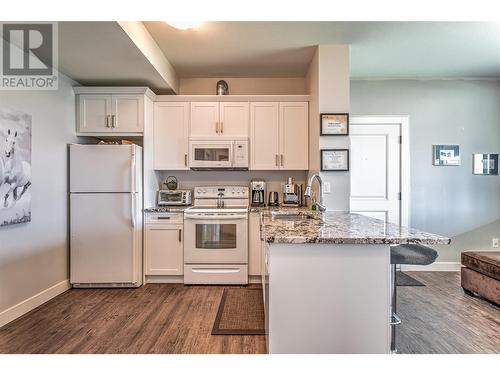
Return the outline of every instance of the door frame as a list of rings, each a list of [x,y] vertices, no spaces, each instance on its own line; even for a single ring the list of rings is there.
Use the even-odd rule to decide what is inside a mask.
[[[410,204],[411,200],[410,191],[410,149],[409,116],[395,115],[396,116],[389,115],[385,116],[379,115],[356,115],[350,117],[349,125],[397,125],[400,127],[401,145],[400,176],[401,201],[400,205],[401,225],[408,227],[410,226]]]

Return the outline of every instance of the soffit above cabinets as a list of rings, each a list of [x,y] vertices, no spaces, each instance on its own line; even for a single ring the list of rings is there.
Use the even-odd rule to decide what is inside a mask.
[[[157,95],[155,101],[158,102],[240,102],[244,101],[255,102],[302,102],[309,101],[309,95]]]

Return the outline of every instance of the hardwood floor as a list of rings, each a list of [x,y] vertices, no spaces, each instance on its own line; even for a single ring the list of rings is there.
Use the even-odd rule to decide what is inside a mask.
[[[460,285],[460,274],[456,272],[407,272],[414,278],[424,283],[427,287],[398,287],[398,313],[404,322],[397,331],[397,348],[399,353],[424,353],[428,354],[441,353],[500,353],[500,308],[482,299],[465,295]]]
[[[71,289],[22,317],[0,329],[0,353],[265,353],[265,336],[212,336],[211,331],[223,290],[222,286],[185,286],[178,284],[149,284],[138,289]],[[464,295],[459,285],[459,273],[420,272],[409,274],[428,285],[424,287],[399,287],[399,313],[404,322],[397,334],[399,353],[500,353],[500,309],[482,300]]]

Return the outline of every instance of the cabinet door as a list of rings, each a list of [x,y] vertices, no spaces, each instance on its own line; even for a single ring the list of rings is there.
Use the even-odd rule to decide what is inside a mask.
[[[183,251],[182,226],[152,225],[147,225],[145,232],[145,263],[146,261],[145,271],[146,275],[183,275]]]
[[[219,102],[191,102],[190,137],[219,137]]]
[[[78,127],[77,131],[81,133],[89,133],[96,132],[94,133],[111,132],[111,95],[78,95]]]
[[[279,149],[279,103],[275,102],[255,102],[250,104],[250,169],[257,170],[272,170],[279,169],[278,161]]]
[[[156,102],[154,106],[154,169],[161,170],[184,170],[188,169],[187,157],[188,155],[188,139],[189,117],[189,103],[185,102]]]
[[[260,226],[260,213],[250,213],[249,218],[249,275],[261,275],[261,269],[262,265],[261,254]]]
[[[280,168],[286,170],[308,170],[308,125],[309,119],[307,102],[282,102],[280,105]]]
[[[219,134],[224,137],[232,138],[239,137],[248,137],[249,129],[249,102],[220,102],[220,130]]]
[[[131,132],[136,133],[142,133],[144,128],[144,97],[141,95],[112,95],[112,114],[114,117],[112,120],[112,126],[113,132],[123,133],[127,133]]]

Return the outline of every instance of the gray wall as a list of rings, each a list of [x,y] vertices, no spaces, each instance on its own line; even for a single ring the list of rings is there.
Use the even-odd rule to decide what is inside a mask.
[[[72,88],[74,82],[60,74],[59,79],[59,91],[0,91],[0,107],[25,112],[32,115],[32,210],[32,222],[0,228],[0,313],[10,307],[68,278],[67,193],[67,143],[75,141],[75,100]]]
[[[486,225],[500,218],[500,176],[472,176],[472,153],[500,153],[500,83],[496,81],[420,81],[402,80],[380,81],[361,81],[353,80],[351,84],[351,115],[410,115],[411,189],[411,226],[419,229],[454,237]],[[437,167],[432,165],[432,144],[459,144],[462,158],[462,165],[458,167]],[[457,241],[456,245],[442,248],[440,261],[456,261],[464,241]],[[482,237],[476,239],[475,243],[489,244],[491,239]],[[467,236],[475,236],[474,231]],[[486,231],[490,235],[495,232]]]

